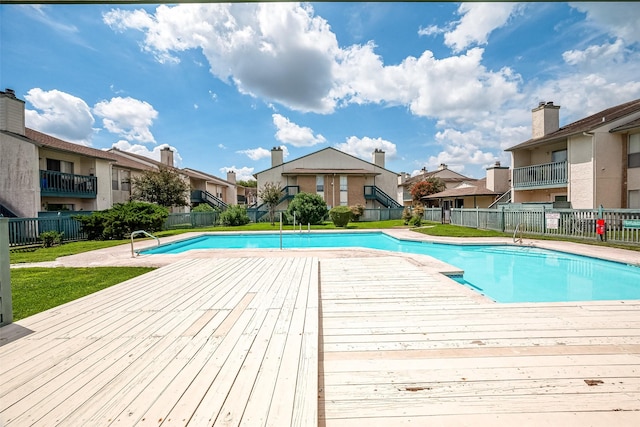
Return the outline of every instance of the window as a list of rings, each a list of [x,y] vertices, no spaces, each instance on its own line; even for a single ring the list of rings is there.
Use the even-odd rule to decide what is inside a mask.
[[[563,150],[559,150],[551,152],[551,160],[553,163],[558,162],[562,162],[567,161],[567,151],[568,150],[564,149]]]
[[[339,177],[340,181],[340,205],[343,206],[347,206],[348,204],[348,181],[347,176],[341,176]]]
[[[74,164],[71,162],[54,159],[46,159],[47,166],[47,170],[51,171],[55,171],[65,173],[74,174]]]
[[[628,150],[628,168],[640,168],[640,134],[633,134],[629,135]]]
[[[628,206],[626,206],[630,209],[640,209],[640,190],[631,190],[629,191],[628,192]]]
[[[324,193],[324,176],[322,175],[317,175],[316,178],[316,192],[320,194],[323,193]]]
[[[128,171],[123,170],[121,171],[120,172],[120,189],[123,191],[130,191],[130,172]]]
[[[47,212],[48,211],[74,211],[74,205],[72,204],[58,204],[48,203],[45,207]]]

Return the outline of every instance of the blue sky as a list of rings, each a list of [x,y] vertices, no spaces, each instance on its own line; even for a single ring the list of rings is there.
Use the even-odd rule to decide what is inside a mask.
[[[330,146],[370,161],[375,148],[385,150],[387,168],[400,173],[436,169],[441,162],[468,176],[481,178],[496,159],[509,166],[511,158],[502,150],[531,138],[531,110],[541,101],[551,101],[560,106],[561,125],[640,96],[640,3],[310,3],[135,5],[0,5],[0,88],[12,88],[26,103],[27,126],[68,141],[101,149],[114,147],[159,159],[159,149],[168,145],[176,151],[177,164],[223,177],[232,168],[242,180],[270,166],[270,149],[283,145],[287,161]]]

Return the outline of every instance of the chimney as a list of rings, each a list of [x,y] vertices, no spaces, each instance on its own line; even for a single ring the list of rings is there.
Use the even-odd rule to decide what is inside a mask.
[[[440,171],[443,170],[448,169],[448,165],[444,163],[441,163],[439,166],[438,170]]]
[[[538,106],[532,110],[532,138],[539,138],[551,133],[559,129],[559,112],[560,106],[555,106],[553,102],[540,102]]]
[[[385,168],[385,152],[380,149],[375,149],[373,153],[373,163],[377,166],[382,167],[380,168]]]
[[[16,98],[14,90],[10,89],[6,89],[4,92],[0,90],[0,131],[5,131],[24,136],[25,134],[25,101]]]
[[[161,156],[161,163],[168,166],[173,167],[174,167],[174,162],[173,151],[169,148],[171,147],[165,147],[160,150]]]
[[[486,188],[491,191],[502,193],[506,192],[510,188],[509,179],[509,167],[501,167],[500,161],[496,161],[494,165],[488,168],[487,167],[486,180]]]
[[[284,157],[283,156],[283,151],[281,147],[273,147],[271,151],[271,166],[274,167],[281,165],[283,162]]]
[[[236,175],[235,171],[231,170],[227,171],[227,181],[232,184],[236,184]]]

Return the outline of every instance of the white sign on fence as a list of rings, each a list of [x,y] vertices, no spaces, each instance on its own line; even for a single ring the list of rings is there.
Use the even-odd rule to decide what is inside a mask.
[[[560,213],[555,212],[548,212],[550,213],[545,213],[546,224],[546,228],[549,229],[558,229],[559,225]]]

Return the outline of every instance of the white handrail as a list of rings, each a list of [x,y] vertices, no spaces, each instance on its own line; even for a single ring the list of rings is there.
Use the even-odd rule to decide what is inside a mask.
[[[522,223],[518,223],[514,231],[513,237],[513,241],[514,243],[519,242],[521,245],[523,241],[522,238],[522,231],[520,231],[520,235],[519,239],[516,239],[516,235],[518,231],[521,224]]]
[[[160,240],[155,236],[143,230],[138,230],[131,233],[131,253],[132,257],[135,257],[133,240],[135,235],[139,234],[143,234],[147,236],[156,240],[159,247],[160,243]]]

